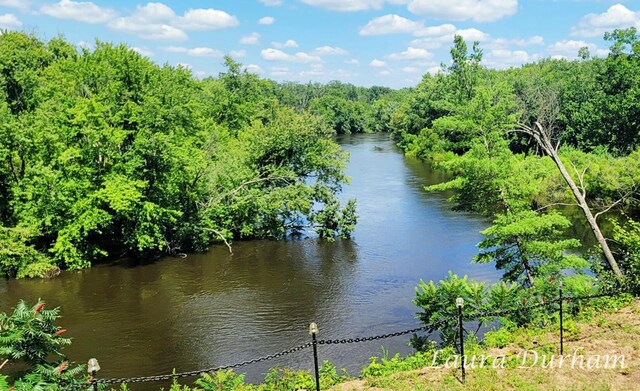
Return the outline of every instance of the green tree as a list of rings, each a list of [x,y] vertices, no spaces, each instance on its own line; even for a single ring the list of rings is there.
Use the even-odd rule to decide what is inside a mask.
[[[474,41],[471,52],[469,52],[467,44],[462,36],[455,35],[452,50],[451,48],[452,65],[445,68],[451,73],[453,80],[453,87],[458,97],[458,103],[470,100],[473,97],[474,89],[478,82],[481,68],[480,62],[481,62],[483,53],[479,46],[479,41]]]

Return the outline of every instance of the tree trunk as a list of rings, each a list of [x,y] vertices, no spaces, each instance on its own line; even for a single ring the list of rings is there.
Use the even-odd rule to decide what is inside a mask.
[[[592,231],[603,251],[605,257],[612,270],[618,278],[623,276],[623,275],[605,239],[587,203],[584,195],[577,186],[575,182],[568,172],[554,148],[549,149],[545,148],[559,170],[564,179],[569,186],[579,206],[582,210],[589,224]]]

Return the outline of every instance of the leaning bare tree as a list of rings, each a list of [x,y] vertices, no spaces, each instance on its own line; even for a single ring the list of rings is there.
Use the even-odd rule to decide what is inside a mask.
[[[586,199],[586,187],[583,180],[586,168],[581,172],[572,164],[573,169],[578,177],[579,185],[574,180],[560,158],[558,152],[561,142],[556,120],[558,116],[560,107],[557,93],[549,88],[542,91],[538,89],[537,91],[530,91],[526,94],[521,96],[521,100],[525,107],[525,112],[528,113],[518,125],[516,131],[531,136],[541,150],[553,160],[564,180],[569,187],[576,201],[576,205],[580,208],[588,222],[590,227],[604,254],[605,258],[614,274],[619,277],[623,276],[616,260],[597,222],[598,215],[605,211],[609,210],[615,205],[619,204],[622,200],[617,201],[600,213],[594,215]]]

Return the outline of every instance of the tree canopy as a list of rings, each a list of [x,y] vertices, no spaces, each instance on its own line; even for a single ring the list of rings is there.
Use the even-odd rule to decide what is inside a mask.
[[[98,42],[94,50],[80,50],[59,38],[46,42],[26,33],[4,32],[0,38],[0,275],[27,276],[54,274],[58,268],[81,269],[95,262],[125,255],[139,256],[204,250],[211,242],[250,238],[278,238],[305,227],[317,231],[322,238],[348,237],[356,222],[354,200],[342,207],[336,197],[346,179],[344,170],[348,156],[330,139],[334,132],[322,118],[281,104],[274,84],[249,73],[229,57],[224,60],[227,70],[217,78],[198,80],[184,67],[159,66],[125,46]]]

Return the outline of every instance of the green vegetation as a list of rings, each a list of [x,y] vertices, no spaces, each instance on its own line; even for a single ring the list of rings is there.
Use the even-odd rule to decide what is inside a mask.
[[[591,268],[601,277],[601,288],[624,287],[637,292],[636,273],[637,225],[632,218],[639,212],[638,196],[640,189],[640,144],[638,122],[640,107],[635,80],[640,79],[640,36],[634,28],[607,33],[604,38],[612,44],[607,58],[591,58],[587,50],[581,50],[581,59],[576,61],[546,59],[520,68],[501,71],[481,67],[482,51],[476,42],[471,52],[461,37],[456,37],[452,51],[452,64],[435,76],[425,75],[422,82],[409,93],[393,115],[390,124],[396,138],[407,153],[429,161],[452,174],[452,181],[428,187],[430,191],[455,190],[452,200],[456,209],[481,213],[493,218],[493,226],[485,230],[474,262],[493,263],[504,272],[504,281],[534,289],[549,278],[579,280],[587,286],[585,271]],[[571,206],[580,212],[598,244],[598,250],[588,259],[575,253],[582,243],[563,232],[572,224],[557,206]],[[626,223],[614,224],[615,242],[606,241],[599,219],[611,211],[621,212]]]
[[[17,379],[13,385],[15,390],[63,390],[87,381],[81,377],[85,374],[83,366],[70,363],[62,352],[62,347],[70,344],[72,340],[62,337],[66,330],[54,325],[54,321],[59,318],[59,309],[48,310],[44,309],[45,305],[42,301],[38,301],[34,306],[29,306],[22,300],[13,310],[11,314],[0,313],[0,357],[6,357],[13,363],[22,363],[25,369],[16,374]],[[0,374],[0,390],[8,390],[8,379]]]
[[[451,199],[455,209],[481,213],[493,219],[493,225],[486,229],[474,262],[492,263],[504,273],[502,282],[489,286],[450,274],[444,281],[418,284],[414,302],[420,309],[418,316],[426,326],[445,320],[439,331],[444,344],[452,344],[456,338],[455,298],[465,298],[465,315],[504,310],[515,312],[510,316],[477,318],[477,327],[467,325],[468,339],[475,340],[484,326],[504,327],[487,338],[503,345],[514,341],[510,331],[520,328],[541,329],[556,322],[556,310],[546,306],[527,311],[525,304],[540,304],[558,296],[559,283],[564,283],[565,295],[576,296],[617,291],[638,294],[638,272],[639,226],[632,218],[639,212],[640,159],[639,128],[626,120],[640,116],[635,80],[640,79],[640,35],[632,28],[607,34],[604,38],[612,43],[610,56],[591,59],[584,49],[579,61],[548,60],[505,71],[488,70],[479,65],[482,53],[476,42],[471,53],[462,39],[457,37],[451,51],[453,65],[440,74],[425,77],[393,116],[394,134],[407,153],[429,161],[452,174],[451,181],[428,187],[429,191],[455,190]],[[559,206],[576,208],[584,219],[598,245],[590,254],[578,254],[581,243],[564,232],[572,224]],[[614,209],[621,216],[612,222],[614,243],[606,240],[598,219]],[[423,336],[413,336],[412,345],[420,351],[432,349],[433,342]],[[581,308],[570,309],[577,315]],[[619,117],[621,110],[625,112],[625,118]]]
[[[81,269],[101,261],[125,255],[145,257],[153,254],[204,251],[211,242],[256,238],[278,238],[308,227],[324,238],[348,237],[356,224],[355,200],[341,207],[336,196],[346,179],[343,172],[348,157],[329,137],[335,132],[325,124],[333,122],[281,103],[277,95],[292,96],[286,88],[243,71],[240,65],[226,58],[227,71],[215,79],[196,80],[187,69],[156,65],[124,46],[98,42],[94,50],[80,50],[59,38],[46,42],[24,33],[4,32],[0,38],[0,276],[27,277],[56,275],[60,268]]]
[[[454,209],[480,213],[494,220],[484,232],[474,262],[491,263],[504,272],[503,281],[490,286],[451,274],[443,281],[418,284],[414,302],[419,308],[418,319],[440,334],[440,346],[425,336],[414,336],[410,343],[419,353],[408,358],[374,359],[361,376],[371,379],[424,366],[438,347],[449,349],[439,358],[445,360],[454,354],[456,298],[465,298],[464,314],[509,310],[513,315],[478,317],[476,324],[466,326],[470,352],[503,347],[555,328],[557,313],[549,307],[525,308],[557,297],[561,281],[568,296],[620,291],[640,294],[640,124],[640,34],[632,28],[605,34],[611,45],[607,58],[592,58],[585,48],[577,61],[547,59],[515,69],[491,70],[481,66],[482,50],[476,41],[470,49],[461,37],[455,37],[451,64],[435,75],[426,75],[415,89],[396,91],[379,87],[366,89],[336,82],[325,85],[277,84],[248,73],[227,57],[227,71],[215,79],[195,80],[186,68],[158,67],[127,48],[98,42],[95,51],[78,50],[59,38],[45,43],[25,33],[0,34],[0,223],[0,274],[19,277],[55,275],[60,268],[80,269],[100,261],[126,254],[139,256],[204,250],[212,242],[256,238],[279,238],[310,226],[321,238],[348,237],[356,224],[355,200],[341,206],[336,196],[346,179],[343,172],[347,157],[329,137],[336,133],[389,131],[407,153],[450,173],[452,180],[426,188],[430,191],[453,190]],[[67,360],[50,363],[49,355],[62,357],[58,347],[68,343],[52,323],[58,313],[22,303],[11,314],[0,317],[0,355],[23,361],[31,368],[15,381],[16,389],[42,384],[50,389],[82,381],[80,366],[70,369]],[[246,385],[243,376],[226,370],[197,379],[196,390],[271,390],[312,388],[314,380],[309,372],[275,368],[261,385]],[[587,254],[578,254],[581,243],[564,232],[572,224],[560,206],[579,210],[599,246]],[[346,380],[330,362],[323,363],[322,382],[326,387]],[[607,241],[599,219],[611,212],[619,213],[611,223],[613,241]],[[574,302],[567,311],[586,319],[597,312]],[[619,306],[628,296],[595,302],[597,311]],[[543,380],[510,378],[510,387],[534,387]],[[391,379],[370,381],[370,385],[403,389]],[[479,371],[481,381],[491,382],[499,372]],[[482,342],[478,339],[482,327],[496,327]],[[451,377],[444,376],[443,389],[458,387]],[[171,390],[191,390],[176,383]],[[7,386],[7,379],[0,377],[0,388]],[[569,334],[575,331],[571,322],[566,326]]]

